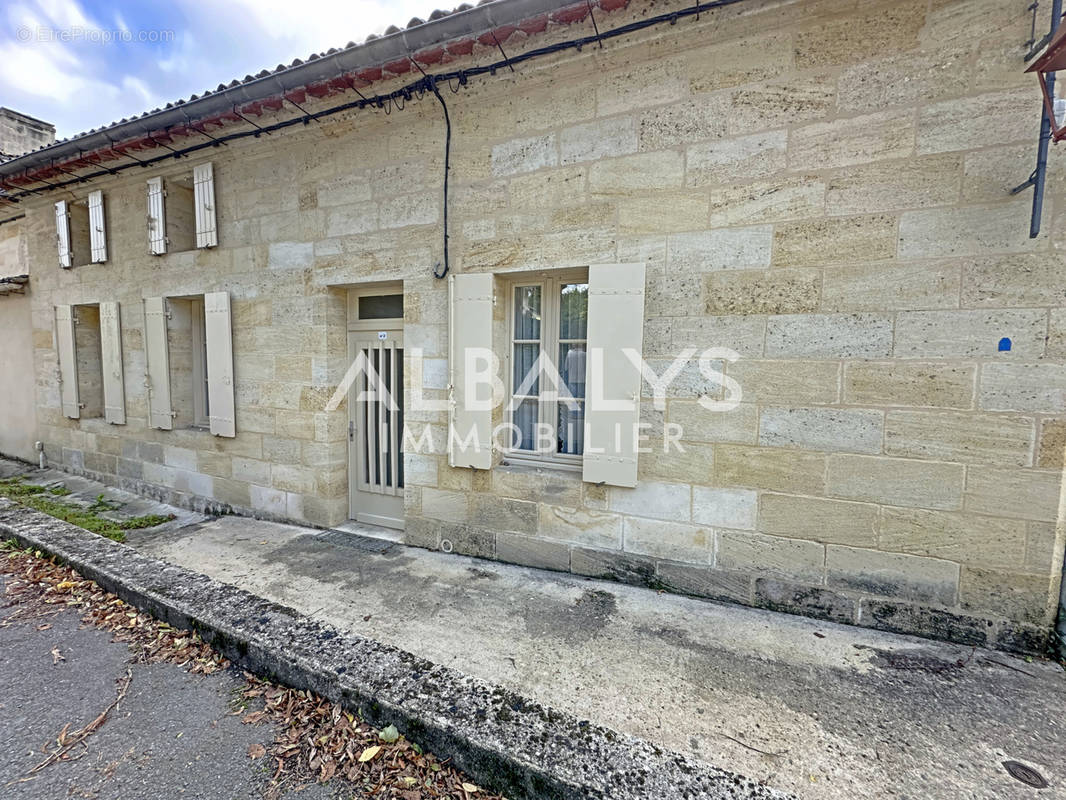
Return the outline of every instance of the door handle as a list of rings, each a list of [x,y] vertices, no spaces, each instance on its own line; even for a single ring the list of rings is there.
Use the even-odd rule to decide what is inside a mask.
[[[354,442],[355,424],[353,420],[349,420],[348,427],[349,442]]]

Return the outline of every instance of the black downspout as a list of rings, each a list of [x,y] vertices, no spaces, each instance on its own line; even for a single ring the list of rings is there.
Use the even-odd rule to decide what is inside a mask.
[[[1036,166],[1029,180],[1012,190],[1011,195],[1016,194],[1029,186],[1033,186],[1033,196],[1030,229],[1030,238],[1035,238],[1040,234],[1046,178],[1048,154],[1052,126],[1048,111],[1042,104],[1040,133]],[[1049,38],[1053,37],[1060,23],[1062,15],[1062,0],[1052,0],[1051,18]],[[1054,100],[1055,72],[1049,73],[1046,80],[1049,96]]]

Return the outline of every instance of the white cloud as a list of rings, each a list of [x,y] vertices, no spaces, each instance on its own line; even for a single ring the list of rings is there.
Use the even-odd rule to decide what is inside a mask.
[[[81,73],[79,61],[70,54],[56,49],[6,43],[0,46],[0,86],[11,87],[32,87],[32,91],[60,102],[68,102],[86,89],[86,82]]]
[[[98,28],[98,26],[92,23],[75,0],[36,0],[38,8],[56,28]]]

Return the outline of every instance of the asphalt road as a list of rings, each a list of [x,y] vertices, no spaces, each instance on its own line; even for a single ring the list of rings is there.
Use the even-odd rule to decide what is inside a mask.
[[[209,800],[242,800],[262,797],[272,765],[269,759],[250,760],[247,749],[255,741],[265,745],[274,737],[270,727],[245,725],[229,713],[243,679],[233,670],[209,676],[192,675],[172,664],[130,665],[127,645],[111,642],[111,634],[95,629],[79,629],[78,615],[67,610],[58,616],[0,627],[0,790],[3,800],[74,798],[101,800],[170,800],[177,797]],[[133,674],[125,697],[106,722],[71,754],[81,756],[75,760],[51,764],[32,775],[30,771],[43,760],[66,724],[72,733],[97,717],[115,698],[128,666]],[[325,787],[313,786],[287,796],[313,800],[334,796]],[[51,623],[49,630],[38,631],[37,624]],[[56,662],[52,649],[57,648],[63,659]],[[0,619],[10,613],[0,606]],[[0,575],[0,595],[5,581]]]

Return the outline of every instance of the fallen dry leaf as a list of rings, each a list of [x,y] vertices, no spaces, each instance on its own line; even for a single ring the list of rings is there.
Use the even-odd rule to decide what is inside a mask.
[[[53,665],[57,665],[61,661],[65,661],[65,657],[61,653],[57,645],[51,649],[50,652],[53,658]]]
[[[475,794],[485,800],[503,800],[470,783],[455,769],[398,734],[393,743],[391,725],[380,731],[352,712],[307,691],[279,686],[244,672],[245,684],[235,713],[250,724],[271,723],[274,741],[248,747],[249,758],[273,757],[276,767],[266,789],[266,800],[273,800],[311,783],[328,779],[346,782],[345,791],[398,800],[430,800],[435,798],[455,800]],[[194,633],[174,628],[143,613],[68,568],[26,551],[13,551],[0,558],[0,571],[11,578],[5,585],[6,605],[15,610],[0,622],[1,627],[33,621],[44,631],[52,626],[40,618],[55,616],[66,608],[78,610],[85,624],[107,631],[130,647],[133,661],[141,663],[171,663],[196,674],[208,674],[229,668],[231,663]],[[92,724],[71,733],[68,725],[57,740],[57,747],[33,772],[57,760],[66,760],[73,747],[83,747],[83,740],[98,728],[125,695],[129,680],[120,683],[118,697]],[[63,583],[70,585],[60,593],[54,588]]]

